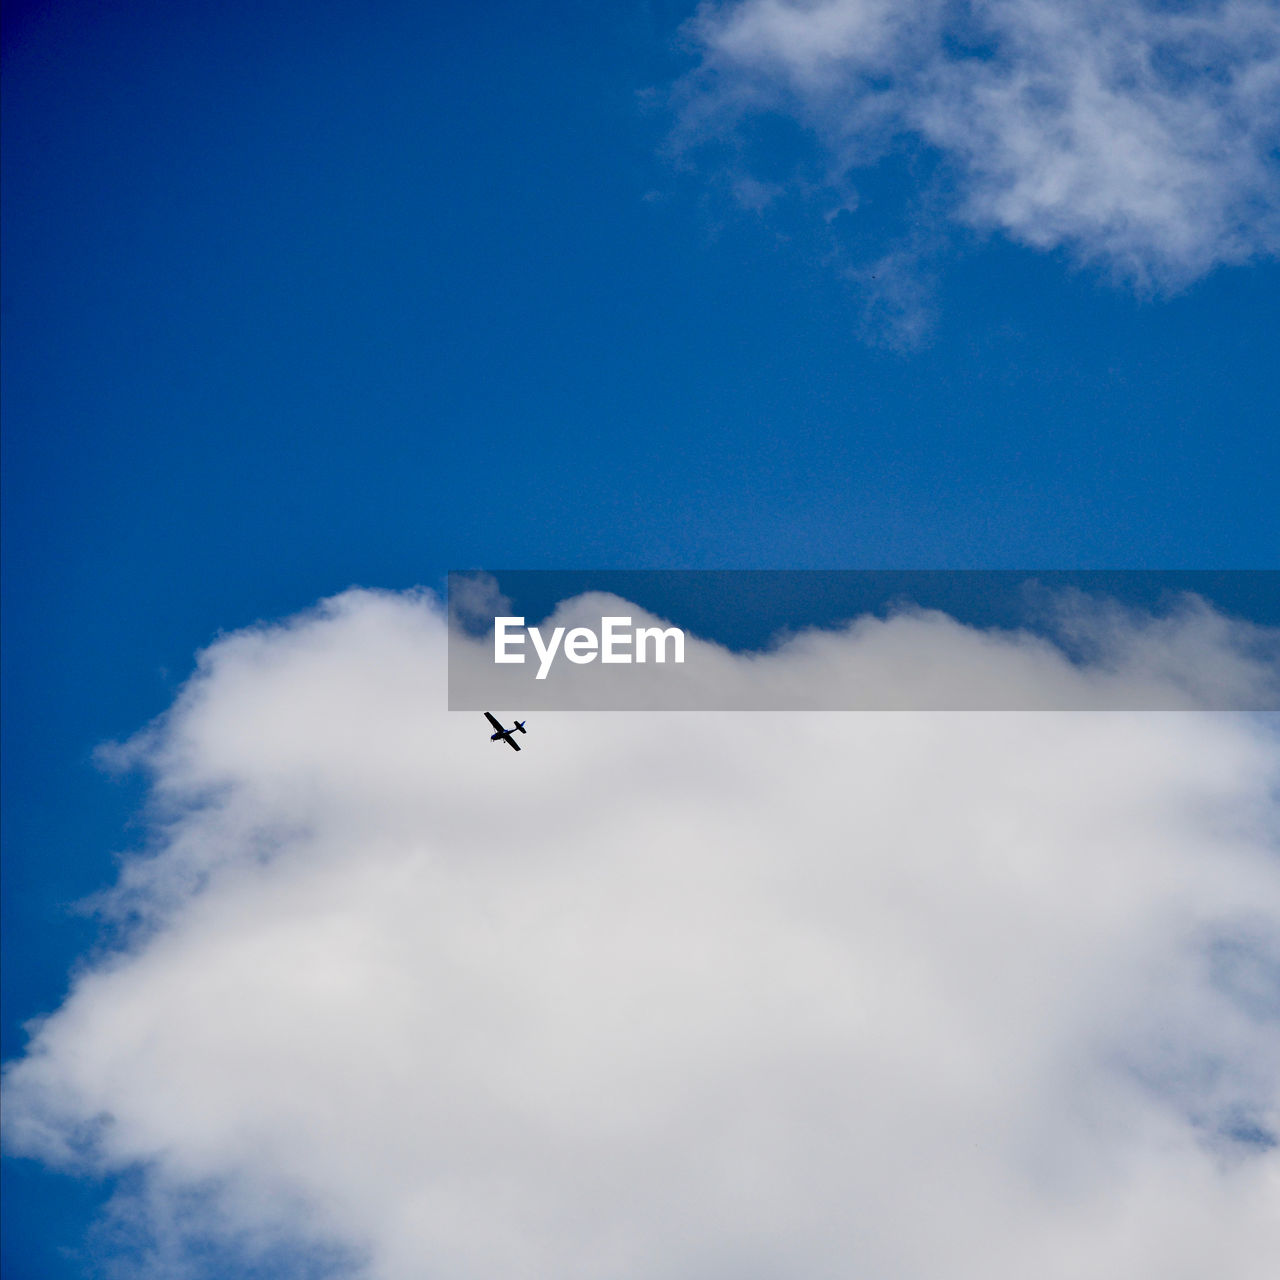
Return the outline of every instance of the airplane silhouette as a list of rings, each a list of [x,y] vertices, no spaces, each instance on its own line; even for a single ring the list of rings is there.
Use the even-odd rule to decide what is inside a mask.
[[[521,733],[526,733],[524,722],[515,721],[512,729],[507,729],[490,713],[486,711],[485,716],[496,731],[491,736],[491,741],[503,740],[516,751],[520,751],[520,747],[512,735],[517,730]]]

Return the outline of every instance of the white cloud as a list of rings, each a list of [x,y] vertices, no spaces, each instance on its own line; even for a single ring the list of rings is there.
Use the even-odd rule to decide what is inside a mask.
[[[1265,719],[1205,714],[538,715],[520,756],[492,744],[478,715],[444,713],[444,622],[430,598],[353,591],[290,623],[219,639],[163,721],[120,753],[154,771],[156,847],[125,865],[118,902],[144,921],[128,947],[86,968],[7,1077],[6,1133],[15,1148],[54,1162],[144,1170],[139,1206],[156,1233],[148,1274],[200,1273],[185,1243],[197,1229],[261,1250],[281,1243],[347,1250],[337,1269],[377,1280],[490,1277],[889,1276],[909,1280],[1262,1277],[1279,1251],[1280,1103],[1280,871],[1275,860],[1280,752]],[[757,660],[813,678],[881,633],[849,631],[815,668],[787,649]],[[1211,627],[1182,649],[1191,664],[1216,660]]]
[[[1039,249],[1063,248],[1143,287],[1178,287],[1217,266],[1275,253],[1280,244],[1280,185],[1275,160],[1280,134],[1280,12],[1271,0],[1199,0],[1169,5],[1146,0],[914,0],[741,0],[703,7],[687,28],[702,61],[680,87],[684,141],[728,134],[746,117],[779,111],[793,115],[820,137],[828,153],[831,184],[839,188],[903,139],[914,138],[944,155],[956,175],[955,217]]]

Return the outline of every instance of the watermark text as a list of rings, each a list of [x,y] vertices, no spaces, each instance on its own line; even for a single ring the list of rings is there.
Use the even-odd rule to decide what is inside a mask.
[[[499,616],[494,619],[494,662],[501,664],[523,664],[526,660],[525,646],[526,634],[537,657],[539,668],[535,678],[541,680],[546,678],[558,654],[563,653],[570,662],[581,665],[599,660],[602,664],[623,664],[668,661],[669,649],[673,663],[683,664],[685,660],[685,633],[678,627],[632,627],[631,616],[606,616],[601,619],[601,631],[597,633],[588,627],[555,627],[546,638],[539,627],[526,627],[524,616]]]

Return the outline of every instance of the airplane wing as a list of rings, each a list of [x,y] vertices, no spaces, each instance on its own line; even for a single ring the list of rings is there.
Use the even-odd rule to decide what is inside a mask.
[[[511,735],[507,735],[504,740],[517,752],[521,750],[521,748]]]
[[[499,732],[504,732],[503,726],[501,724],[492,714],[485,710],[484,714],[495,730]]]

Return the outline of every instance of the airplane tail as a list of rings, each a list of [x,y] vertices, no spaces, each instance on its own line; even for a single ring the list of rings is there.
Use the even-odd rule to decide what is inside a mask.
[[[523,733],[527,732],[525,728],[524,722],[519,721],[515,721],[513,727]]]

